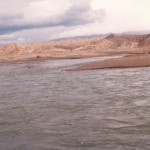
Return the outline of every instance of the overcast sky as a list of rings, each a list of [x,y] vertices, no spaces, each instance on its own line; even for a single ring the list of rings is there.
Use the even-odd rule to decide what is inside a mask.
[[[0,0],[0,43],[19,41],[19,42],[46,41],[59,38],[66,37],[75,36],[96,34],[111,33],[115,33],[131,31],[150,31],[150,7],[150,0],[12,0],[14,1],[6,0]]]

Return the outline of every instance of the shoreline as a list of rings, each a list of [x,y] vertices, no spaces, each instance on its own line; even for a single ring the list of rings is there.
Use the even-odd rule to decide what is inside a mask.
[[[10,58],[4,59],[0,59],[0,64],[6,63],[7,64],[12,64],[10,63],[14,64],[23,63],[38,62],[50,60],[56,60],[71,59],[83,59],[88,58],[103,57],[112,57],[117,55],[113,54],[112,55],[108,54],[102,55],[100,54],[98,55],[80,55],[70,56],[72,55],[68,56],[61,56],[57,57],[53,56],[55,57],[51,56],[42,56],[32,57],[20,58],[8,59]],[[118,55],[121,56],[121,55],[122,54]]]
[[[120,58],[110,59],[102,61],[93,62],[82,65],[82,66],[71,69],[66,70],[68,71],[79,71],[90,70],[105,69],[126,68],[131,68],[146,67],[150,67],[150,54],[139,54],[141,55],[125,56]]]
[[[123,54],[119,54],[117,55],[113,53],[108,53],[104,55],[101,54],[97,55],[71,55],[58,57],[46,56],[27,57],[18,59],[18,57],[17,57],[14,59],[8,59],[0,60],[0,64],[16,64],[31,63],[35,62],[33,63],[44,61],[53,60],[76,59],[81,59],[99,57],[101,58],[106,57],[111,57],[106,60],[100,61],[90,62],[82,64],[81,65],[81,66],[65,70],[68,71],[80,71],[89,70],[106,69],[125,68],[129,68],[146,67],[150,67],[150,54],[141,53],[135,54],[127,54],[129,53]],[[112,58],[115,57],[117,58]]]

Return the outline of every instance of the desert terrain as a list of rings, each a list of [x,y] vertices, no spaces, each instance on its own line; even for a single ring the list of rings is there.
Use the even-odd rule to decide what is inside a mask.
[[[32,60],[55,59],[71,59],[91,57],[115,56],[123,56],[122,58],[107,60],[106,61],[93,63],[82,66],[72,70],[79,70],[98,69],[111,68],[115,68],[122,67],[120,68],[133,67],[145,67],[150,66],[150,34],[140,35],[119,35],[111,34],[105,37],[99,37],[88,39],[89,38],[79,39],[75,39],[56,41],[38,42],[26,44],[20,43],[12,43],[0,46],[0,62],[19,62]]]

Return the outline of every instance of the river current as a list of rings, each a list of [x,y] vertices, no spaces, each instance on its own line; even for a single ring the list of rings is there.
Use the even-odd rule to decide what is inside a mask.
[[[65,71],[66,69],[74,67],[86,62],[100,60],[103,58],[91,58],[93,59],[54,60],[16,64],[1,64],[0,67],[0,150],[150,150],[150,68],[111,69],[80,71]]]

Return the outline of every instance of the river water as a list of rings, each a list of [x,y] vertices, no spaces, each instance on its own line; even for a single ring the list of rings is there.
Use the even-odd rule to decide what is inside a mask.
[[[95,61],[102,58],[92,58],[94,59],[62,60],[55,60],[39,62],[35,62],[20,64],[1,64],[0,69],[0,150],[150,150],[150,68],[118,69],[110,69],[72,72],[64,71],[66,69],[85,62]]]

